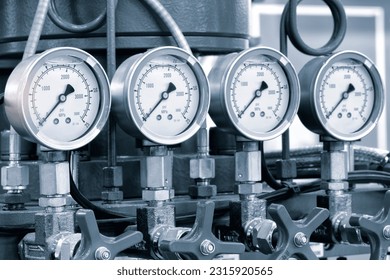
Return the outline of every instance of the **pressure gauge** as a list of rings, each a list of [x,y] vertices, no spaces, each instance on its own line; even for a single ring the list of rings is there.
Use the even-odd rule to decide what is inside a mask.
[[[207,116],[210,100],[208,80],[198,61],[190,54],[179,48],[169,46],[153,49],[145,53],[133,56],[124,61],[117,70],[112,81],[113,111],[121,128],[131,135],[163,145],[172,145],[180,143],[188,139],[195,134]]]
[[[51,49],[31,57],[18,64],[11,74],[7,82],[5,90],[5,110],[10,123],[19,134],[32,141],[56,150],[69,150],[76,149],[87,144],[94,139],[104,126],[109,114],[111,103],[108,79],[101,65],[89,54],[79,49],[67,47]]]
[[[232,54],[219,58],[209,76],[211,88],[211,100],[210,115],[218,127],[237,135],[241,135],[253,140],[262,141],[274,138],[283,133],[290,125],[297,112],[299,103],[299,84],[297,75],[290,61],[282,54],[274,49],[263,47],[258,47],[249,49],[237,54]]]
[[[380,74],[371,60],[361,53],[350,51],[344,51],[325,57],[319,57],[308,62],[299,73],[300,80],[302,91],[302,97],[299,112],[299,116],[303,124],[314,132],[324,136],[329,136],[338,140],[347,141],[354,141],[360,139],[369,133],[375,126],[378,121],[383,109],[384,103],[384,92]]]

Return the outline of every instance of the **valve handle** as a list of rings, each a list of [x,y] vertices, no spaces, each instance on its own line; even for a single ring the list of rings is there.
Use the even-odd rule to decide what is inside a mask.
[[[182,238],[170,241],[166,240],[162,240],[160,246],[162,250],[168,251],[180,254],[183,258],[188,259],[210,260],[220,254],[239,254],[244,252],[245,248],[242,243],[224,242],[215,237],[212,231],[212,226],[215,203],[211,201],[207,201],[205,202],[198,202],[195,222],[190,232]]]
[[[384,206],[375,216],[361,215],[357,215],[353,214],[350,219],[350,225],[360,227],[363,232],[367,234],[371,249],[370,260],[383,260],[387,259],[388,249],[390,246],[390,191],[386,191],[384,199]]]
[[[267,256],[270,259],[280,259],[284,260],[295,256],[300,259],[317,259],[316,255],[312,251],[309,244],[310,235],[329,217],[329,210],[316,207],[312,210],[304,220],[300,221],[295,221],[291,219],[291,217],[286,209],[283,205],[271,204],[268,211],[270,215],[276,223],[279,234],[275,252]]]
[[[118,253],[142,241],[143,237],[142,233],[135,231],[127,231],[116,237],[110,237],[100,234],[93,211],[88,209],[81,209],[76,212],[76,219],[81,231],[81,242],[73,259],[76,260],[93,260],[97,259],[104,260],[114,259]]]

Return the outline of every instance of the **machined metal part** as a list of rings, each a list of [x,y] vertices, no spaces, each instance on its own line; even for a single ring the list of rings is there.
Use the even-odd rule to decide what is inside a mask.
[[[70,191],[69,162],[58,162],[56,163],[45,163],[41,164],[39,168],[40,176],[40,191],[41,195],[46,196],[67,195]]]
[[[29,183],[29,170],[27,166],[19,165],[11,165],[9,166],[5,166],[1,168],[1,183],[2,185],[4,190],[22,190],[26,189],[26,188]]]
[[[260,217],[252,220],[245,225],[244,230],[247,237],[249,247],[253,250],[259,251],[265,254],[269,254],[275,251],[275,247],[274,236],[276,232],[277,228],[276,223],[273,221],[264,217]]]
[[[172,187],[172,173],[173,159],[171,155],[164,156],[147,156],[141,159],[141,186],[144,188],[155,189],[164,188],[168,188]]]

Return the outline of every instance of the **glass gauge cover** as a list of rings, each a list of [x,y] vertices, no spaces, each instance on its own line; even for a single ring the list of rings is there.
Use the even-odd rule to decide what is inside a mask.
[[[364,55],[356,52],[348,51],[344,51],[328,57],[317,58],[309,62],[304,66],[299,75],[302,89],[302,96],[299,114],[301,120],[303,124],[314,132],[340,140],[345,141],[355,141],[367,135],[375,126],[381,114],[384,104],[384,95],[383,88],[380,76],[374,64]]]
[[[79,49],[73,48],[55,48],[33,56],[19,63],[8,79],[5,91],[5,108],[7,116],[11,124],[19,134],[32,141],[56,150],[71,150],[84,146],[94,139],[104,126],[109,114],[111,103],[108,79],[101,65],[89,54]]]
[[[182,49],[174,47],[161,47],[131,57],[121,64],[114,76],[111,84],[113,99],[113,109],[119,125],[128,133],[138,138],[147,140],[164,145],[173,145],[183,142],[195,134],[206,117],[210,102],[208,81],[198,61],[191,55]]]
[[[299,86],[297,74],[288,59],[278,51],[263,47],[249,49],[237,54],[231,54],[221,58],[211,71],[209,77],[212,95],[210,114],[217,126],[230,132],[253,140],[262,141],[274,138],[283,133],[290,125],[297,112],[299,103]]]

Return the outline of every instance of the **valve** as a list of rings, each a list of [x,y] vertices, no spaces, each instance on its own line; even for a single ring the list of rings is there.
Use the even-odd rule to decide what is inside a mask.
[[[378,212],[376,216],[360,215],[352,215],[350,219],[350,225],[360,227],[362,231],[367,237],[369,241],[371,249],[370,260],[386,260],[388,253],[388,249],[390,246],[390,190],[385,193],[384,203],[384,207]]]
[[[271,204],[268,211],[270,215],[277,224],[278,234],[278,239],[275,252],[267,256],[270,259],[288,259],[294,257],[301,259],[317,259],[317,258],[311,249],[309,243],[310,236],[329,216],[329,210],[315,207],[303,221],[295,221],[291,219],[291,217],[283,205]]]
[[[76,219],[81,231],[81,243],[73,259],[76,260],[105,260],[114,259],[118,253],[142,241],[143,237],[141,232],[127,231],[116,237],[108,237],[100,234],[94,214],[92,210],[82,209],[77,211],[76,215]]]
[[[190,259],[209,260],[214,258],[220,254],[238,254],[243,253],[245,249],[244,245],[240,243],[224,242],[215,237],[212,231],[212,226],[215,203],[211,201],[207,201],[205,202],[199,202],[197,208],[196,219],[193,228],[183,237],[177,240],[162,240],[160,244],[160,250],[164,251],[173,252],[180,255],[183,259]]]

